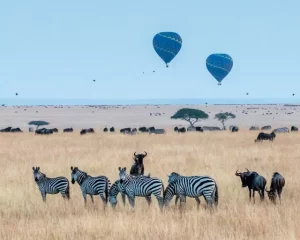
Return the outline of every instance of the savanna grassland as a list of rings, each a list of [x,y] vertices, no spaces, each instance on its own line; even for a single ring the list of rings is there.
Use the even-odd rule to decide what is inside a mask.
[[[300,215],[299,192],[300,180],[299,176],[300,164],[300,133],[279,134],[273,143],[266,142],[259,144],[254,143],[257,132],[242,131],[238,133],[221,132],[217,133],[191,133],[180,135],[169,132],[165,135],[151,135],[125,136],[118,134],[98,134],[82,136],[78,133],[64,134],[60,133],[49,136],[35,136],[29,133],[13,134],[0,134],[0,143],[1,179],[0,184],[0,239],[82,239],[233,239],[300,239]],[[47,196],[47,202],[43,204],[41,196],[32,174],[32,166],[39,166],[48,177],[65,176],[70,180],[70,166],[77,166],[92,175],[106,175],[113,183],[118,177],[118,166],[130,168],[132,161],[132,155],[134,151],[141,152],[145,150],[148,154],[144,161],[146,174],[161,178],[167,186],[167,175],[173,171],[186,175],[209,175],[215,179],[219,188],[219,204],[217,212],[211,214],[204,209],[205,201],[201,197],[201,208],[197,211],[195,199],[188,199],[185,211],[180,212],[174,205],[173,199],[170,208],[163,213],[160,212],[155,197],[149,209],[144,198],[137,198],[135,212],[129,206],[123,207],[119,196],[119,202],[115,212],[109,206],[104,212],[102,200],[96,196],[94,207],[88,197],[88,207],[84,208],[82,195],[78,184],[71,185],[71,198],[69,202],[63,200],[60,194]],[[249,203],[248,190],[241,187],[240,179],[234,175],[236,169],[243,171],[246,167],[266,177],[268,189],[273,171],[278,171],[286,178],[286,184],[282,196],[282,204],[272,205],[267,198],[262,204],[256,192],[256,204]]]

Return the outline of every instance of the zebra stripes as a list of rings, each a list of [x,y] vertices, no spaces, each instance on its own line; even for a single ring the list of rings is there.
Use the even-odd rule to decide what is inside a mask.
[[[46,202],[46,195],[49,194],[56,194],[60,192],[62,195],[64,199],[70,199],[70,195],[69,184],[70,186],[68,179],[64,177],[48,178],[44,173],[40,172],[40,167],[32,167],[35,181],[37,184],[41,193],[43,201]]]
[[[119,167],[120,184],[128,198],[130,204],[134,209],[135,201],[135,197],[138,196],[144,196],[142,197],[151,196],[152,193],[157,199],[160,207],[161,209],[163,206],[163,197],[161,197],[161,193],[164,191],[164,187],[163,183],[160,179],[156,178],[146,177],[132,177],[126,173],[126,166],[125,168],[121,168]]]
[[[74,184],[77,180],[77,182],[80,186],[83,195],[84,201],[85,206],[87,201],[86,198],[86,194],[90,195],[92,202],[94,204],[93,195],[99,195],[101,198],[104,204],[104,206],[106,206],[108,199],[108,193],[110,185],[110,183],[107,177],[103,176],[98,176],[94,177],[90,176],[85,172],[82,171],[77,168],[79,167],[71,167],[71,171],[72,184]]]
[[[207,176],[182,176],[177,173],[173,172],[169,177],[169,184],[164,193],[164,206],[168,206],[169,203],[172,199],[174,195],[179,196],[180,200],[180,203],[186,202],[186,197],[195,198],[199,206],[200,203],[199,197],[203,195],[206,201],[208,207],[212,207],[214,203],[216,207],[218,203],[218,188],[215,180]]]

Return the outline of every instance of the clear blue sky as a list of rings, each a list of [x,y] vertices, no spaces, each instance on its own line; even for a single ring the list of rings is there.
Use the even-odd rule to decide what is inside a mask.
[[[71,0],[35,0],[1,1],[0,8],[0,97],[15,97],[13,93],[18,92],[20,98],[100,98],[104,99],[189,98],[218,98],[244,97],[247,91],[254,97],[279,98],[291,97],[292,93],[300,94],[300,59],[300,1],[264,0],[241,1],[237,0],[194,1],[156,0],[146,1],[136,0],[126,1],[122,0],[108,1],[91,0],[87,1]],[[164,63],[156,54],[152,46],[153,35],[162,31],[173,31],[179,33],[184,41],[181,50],[167,70]],[[233,69],[223,82],[223,86],[217,86],[217,81],[212,78],[205,66],[206,56],[216,52],[222,52],[230,54],[234,61]]]

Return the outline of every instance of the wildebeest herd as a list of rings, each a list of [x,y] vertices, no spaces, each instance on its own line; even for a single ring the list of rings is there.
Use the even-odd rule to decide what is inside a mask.
[[[144,197],[150,206],[151,200],[151,196],[154,195],[161,210],[168,205],[175,195],[175,206],[179,199],[181,208],[186,201],[186,197],[194,198],[199,209],[200,201],[199,197],[203,196],[206,202],[206,207],[212,210],[214,206],[217,207],[219,200],[218,186],[215,180],[208,176],[184,176],[174,172],[168,175],[168,186],[165,188],[162,180],[156,177],[152,177],[149,175],[144,176],[144,159],[147,155],[147,151],[141,154],[133,154],[134,163],[131,168],[128,175],[126,167],[119,167],[119,178],[111,185],[109,178],[105,176],[91,176],[87,173],[77,167],[71,166],[71,180],[72,184],[78,183],[82,192],[85,207],[87,202],[87,195],[91,196],[90,197],[93,204],[94,202],[93,196],[99,195],[103,202],[105,208],[109,200],[109,202],[114,209],[117,204],[117,197],[120,192],[124,206],[126,201],[126,196],[131,207],[134,208],[135,204],[135,197]],[[264,199],[264,193],[267,192],[269,198],[272,203],[276,204],[277,195],[281,204],[281,194],[286,181],[280,173],[275,172],[271,180],[271,185],[269,190],[266,189],[266,179],[254,171],[250,171],[246,168],[246,172],[240,172],[236,171],[235,175],[240,177],[243,188],[248,187],[249,191],[249,199],[251,203],[251,197],[255,203],[255,190],[259,193],[262,202]],[[47,194],[54,194],[61,193],[64,199],[70,199],[70,185],[69,180],[65,177],[50,178],[40,171],[40,167],[32,167],[33,171],[34,179],[38,186],[45,203]]]

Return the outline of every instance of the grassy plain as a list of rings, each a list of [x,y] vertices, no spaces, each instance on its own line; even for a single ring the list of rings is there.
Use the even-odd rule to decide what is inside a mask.
[[[29,133],[13,134],[0,134],[0,143],[1,179],[0,184],[0,239],[82,239],[250,239],[300,239],[300,206],[298,202],[300,196],[299,185],[300,155],[300,134],[294,133],[278,135],[273,143],[265,142],[261,144],[254,143],[257,132],[242,131],[238,133],[221,132],[217,133],[190,133],[183,135],[168,133],[164,136],[143,135],[133,136],[123,136],[119,134],[100,134],[81,136],[77,133],[69,134],[56,134],[52,136],[35,136]],[[167,175],[173,171],[186,175],[209,175],[215,179],[219,188],[219,202],[218,211],[212,215],[204,209],[205,201],[201,198],[201,209],[197,211],[195,201],[188,198],[186,211],[182,212],[175,208],[173,200],[170,208],[162,214],[158,208],[157,202],[155,198],[150,209],[143,198],[137,199],[135,211],[131,210],[128,205],[124,208],[121,204],[120,197],[116,212],[109,207],[104,212],[102,202],[98,196],[93,207],[88,197],[88,208],[84,209],[82,196],[78,184],[71,185],[71,200],[65,203],[60,195],[47,195],[47,204],[43,203],[37,186],[33,179],[32,166],[40,166],[42,171],[50,177],[65,176],[70,180],[70,166],[77,166],[92,175],[106,175],[113,183],[118,177],[118,167],[131,167],[133,151],[141,152],[145,150],[149,153],[145,161],[145,173],[161,178],[167,186]],[[256,171],[266,177],[268,188],[273,171],[278,171],[285,177],[286,183],[282,197],[282,204],[274,206],[268,199],[261,203],[256,193],[256,204],[248,202],[248,190],[241,187],[240,179],[234,175],[236,170],[242,170],[246,168]]]

